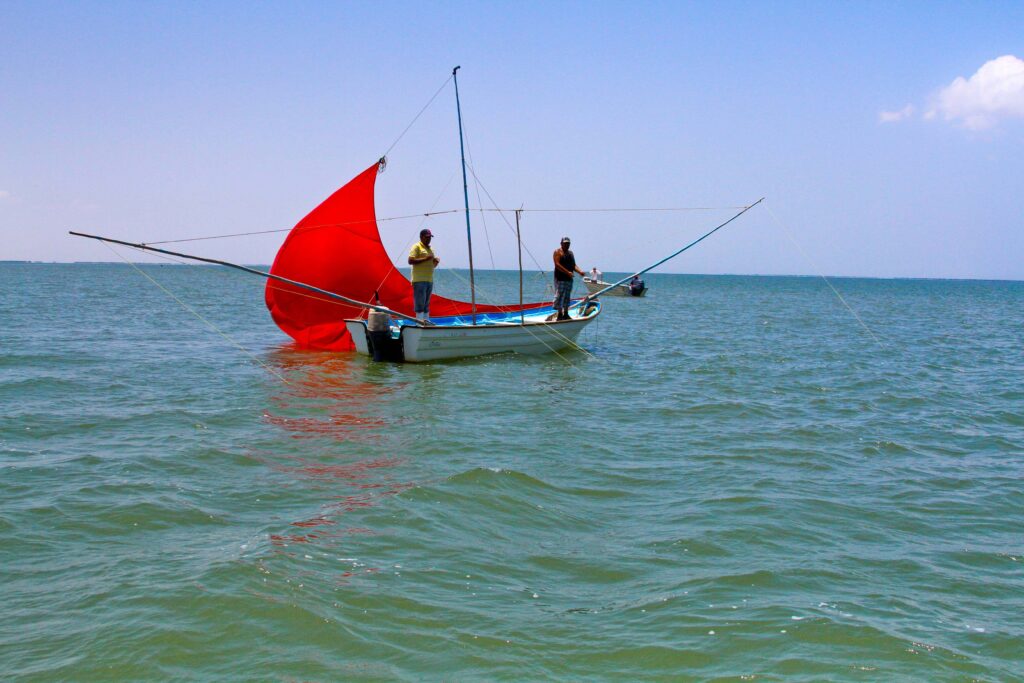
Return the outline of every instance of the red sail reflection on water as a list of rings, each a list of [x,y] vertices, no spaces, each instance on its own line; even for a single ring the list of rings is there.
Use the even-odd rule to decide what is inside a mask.
[[[271,398],[276,408],[265,412],[265,419],[297,439],[327,440],[339,445],[372,442],[380,438],[381,429],[395,422],[382,416],[382,404],[391,392],[389,388],[363,382],[352,374],[352,366],[349,358],[328,354],[297,353],[282,349],[275,355],[279,366],[290,374],[286,392]],[[351,461],[351,455],[341,455],[336,448],[329,447],[321,453],[311,456],[267,453],[256,457],[271,469],[287,475],[308,489],[324,489],[338,494],[321,504],[317,513],[309,518],[289,523],[296,531],[269,535],[271,543],[278,548],[337,539],[354,534],[371,534],[372,530],[356,525],[344,526],[345,516],[372,507],[383,497],[394,495],[413,487],[416,483],[392,481],[391,475],[402,459],[386,455]],[[299,416],[287,415],[301,411]]]

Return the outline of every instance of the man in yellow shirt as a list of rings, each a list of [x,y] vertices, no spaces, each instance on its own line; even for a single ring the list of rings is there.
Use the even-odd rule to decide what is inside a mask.
[[[433,233],[428,229],[422,229],[420,233],[420,240],[410,250],[408,262],[412,267],[412,279],[415,317],[421,320],[429,320],[429,306],[433,283],[433,271],[440,262],[430,247]]]

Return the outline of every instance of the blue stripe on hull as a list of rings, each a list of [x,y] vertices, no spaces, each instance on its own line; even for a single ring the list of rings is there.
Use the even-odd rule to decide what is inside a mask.
[[[535,316],[545,316],[556,312],[552,305],[548,305],[519,311],[480,313],[476,314],[476,325],[490,325],[506,323],[518,323],[521,318],[521,313],[528,317]],[[472,324],[472,316],[449,316],[445,317],[431,317],[430,322],[439,327],[452,326],[468,326]],[[409,326],[416,324],[412,321],[400,319],[394,322],[399,326]],[[572,302],[571,308],[578,308],[583,299],[579,299]]]

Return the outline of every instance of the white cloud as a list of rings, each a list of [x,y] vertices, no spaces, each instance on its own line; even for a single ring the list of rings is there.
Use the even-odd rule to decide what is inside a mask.
[[[883,111],[879,113],[879,123],[893,123],[902,121],[911,117],[915,110],[914,106],[910,104],[901,109],[896,111]]]
[[[0,201],[8,199],[11,197],[11,193],[8,191],[4,190],[0,190]]]
[[[959,77],[936,94],[932,106],[925,115],[926,120],[940,115],[947,121],[954,122],[972,130],[980,130],[994,127],[1001,121],[1014,118],[1024,118],[1024,61],[1012,55],[1005,55],[985,63],[969,79]]]

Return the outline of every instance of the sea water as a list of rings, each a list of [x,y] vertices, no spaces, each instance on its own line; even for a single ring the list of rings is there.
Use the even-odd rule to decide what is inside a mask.
[[[375,364],[362,356],[296,350],[268,318],[259,279],[210,267],[142,266],[166,292],[127,265],[0,265],[0,675],[5,681],[440,680],[1024,680],[1024,283],[843,279],[831,281],[845,303],[819,278],[649,275],[646,299],[606,299],[600,318],[579,337],[582,350],[530,357],[506,355],[422,365]],[[479,273],[481,301],[518,300],[517,273]],[[440,273],[437,292],[466,299],[465,272]],[[527,273],[527,299],[545,298],[546,278]]]

